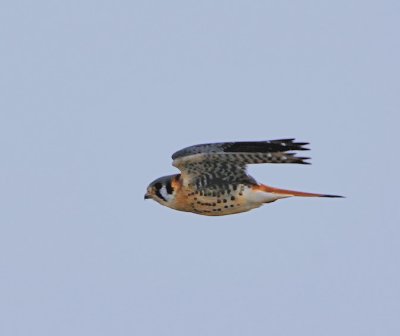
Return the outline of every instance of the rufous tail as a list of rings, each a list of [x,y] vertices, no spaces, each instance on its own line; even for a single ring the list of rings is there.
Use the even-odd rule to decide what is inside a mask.
[[[259,185],[255,187],[255,188],[262,191],[270,193],[274,193],[274,194],[291,196],[308,197],[320,197],[339,198],[343,198],[343,196],[326,194],[311,193],[282,189],[269,186],[262,184]]]

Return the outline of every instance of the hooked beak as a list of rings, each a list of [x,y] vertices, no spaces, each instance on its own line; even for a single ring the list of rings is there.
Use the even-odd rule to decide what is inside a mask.
[[[144,196],[145,201],[146,199],[150,199],[151,197],[147,192]]]

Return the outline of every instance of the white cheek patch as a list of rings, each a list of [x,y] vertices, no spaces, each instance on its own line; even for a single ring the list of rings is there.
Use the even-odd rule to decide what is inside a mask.
[[[173,199],[174,197],[173,195],[168,193],[165,185],[160,189],[160,193],[165,200],[169,201]]]

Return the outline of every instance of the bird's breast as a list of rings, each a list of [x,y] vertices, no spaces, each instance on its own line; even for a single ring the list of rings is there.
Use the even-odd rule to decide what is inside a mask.
[[[249,186],[243,185],[238,185],[236,186],[228,186],[225,188],[202,190],[198,190],[190,186],[184,187],[177,191],[175,199],[171,207],[177,210],[212,216],[219,216],[233,214],[248,211],[263,204],[255,199],[248,198],[253,189]]]

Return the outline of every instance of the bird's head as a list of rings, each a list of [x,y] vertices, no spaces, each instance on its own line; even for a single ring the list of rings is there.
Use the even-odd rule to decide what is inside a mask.
[[[161,177],[148,184],[146,195],[145,193],[144,199],[152,199],[161,204],[166,206],[170,206],[170,202],[171,202],[175,199],[176,189],[177,180],[179,179],[179,175],[170,175],[168,176]]]

